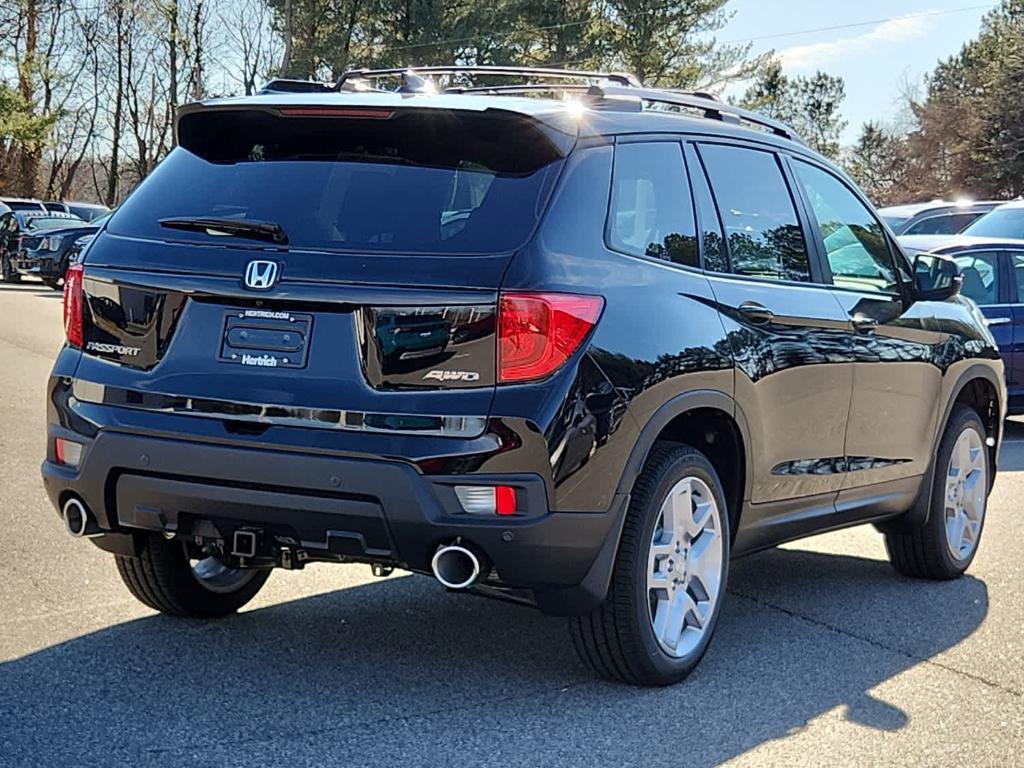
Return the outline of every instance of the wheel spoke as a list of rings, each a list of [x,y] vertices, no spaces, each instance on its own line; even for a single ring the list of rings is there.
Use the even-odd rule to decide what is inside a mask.
[[[663,650],[671,656],[684,657],[696,648],[707,630],[721,591],[721,574],[724,555],[721,515],[711,488],[700,478],[688,477],[678,481],[665,498],[659,511],[659,520],[648,547],[646,583],[652,628]]]

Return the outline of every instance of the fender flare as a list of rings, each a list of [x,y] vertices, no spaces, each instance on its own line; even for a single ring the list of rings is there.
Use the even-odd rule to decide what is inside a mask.
[[[974,380],[983,379],[992,385],[996,393],[997,417],[995,427],[997,434],[993,435],[999,445],[1004,404],[1000,399],[1000,394],[1003,383],[989,365],[978,363],[971,366],[959,376],[946,402],[933,438],[930,463],[913,506],[907,513],[891,520],[881,523],[877,527],[885,532],[904,533],[917,529],[927,523],[930,513],[936,467],[936,456],[938,447],[950,418],[953,408],[964,389]],[[996,466],[992,466],[992,480],[995,479]]]
[[[659,434],[673,419],[690,411],[707,408],[720,411],[732,418],[737,425],[743,447],[745,467],[743,492],[740,500],[741,506],[749,500],[751,488],[752,449],[748,422],[742,410],[733,397],[718,390],[694,390],[676,396],[664,403],[652,416],[642,428],[624,468],[617,492],[629,494]]]

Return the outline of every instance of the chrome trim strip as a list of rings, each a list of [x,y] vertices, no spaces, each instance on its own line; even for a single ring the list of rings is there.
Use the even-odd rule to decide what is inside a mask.
[[[468,438],[478,437],[485,431],[487,418],[475,416],[426,416],[418,414],[391,414],[271,404],[263,404],[180,396],[116,387],[76,378],[72,384],[72,397],[81,402],[156,412],[237,421],[244,421],[276,426],[289,426],[391,434]]]

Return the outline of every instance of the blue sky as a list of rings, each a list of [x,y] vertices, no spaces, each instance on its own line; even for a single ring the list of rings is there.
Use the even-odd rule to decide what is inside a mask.
[[[915,82],[933,69],[937,61],[957,52],[963,43],[976,36],[983,14],[998,3],[978,0],[864,0],[840,3],[834,0],[734,0],[726,6],[736,14],[716,36],[721,42],[753,40],[754,54],[773,49],[781,55],[786,74],[807,75],[818,69],[845,78],[847,96],[842,109],[849,124],[842,139],[845,145],[854,142],[863,122],[873,119],[890,119],[895,116],[904,82]],[[804,31],[846,25],[859,25],[841,29],[811,32]]]

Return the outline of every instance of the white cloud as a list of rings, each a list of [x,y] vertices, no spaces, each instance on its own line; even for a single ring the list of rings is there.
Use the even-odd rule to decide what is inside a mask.
[[[922,14],[891,19],[880,24],[870,31],[860,35],[836,39],[832,41],[790,47],[779,52],[785,70],[810,70],[822,68],[839,60],[849,60],[852,56],[879,55],[881,48],[927,35],[933,19]]]

